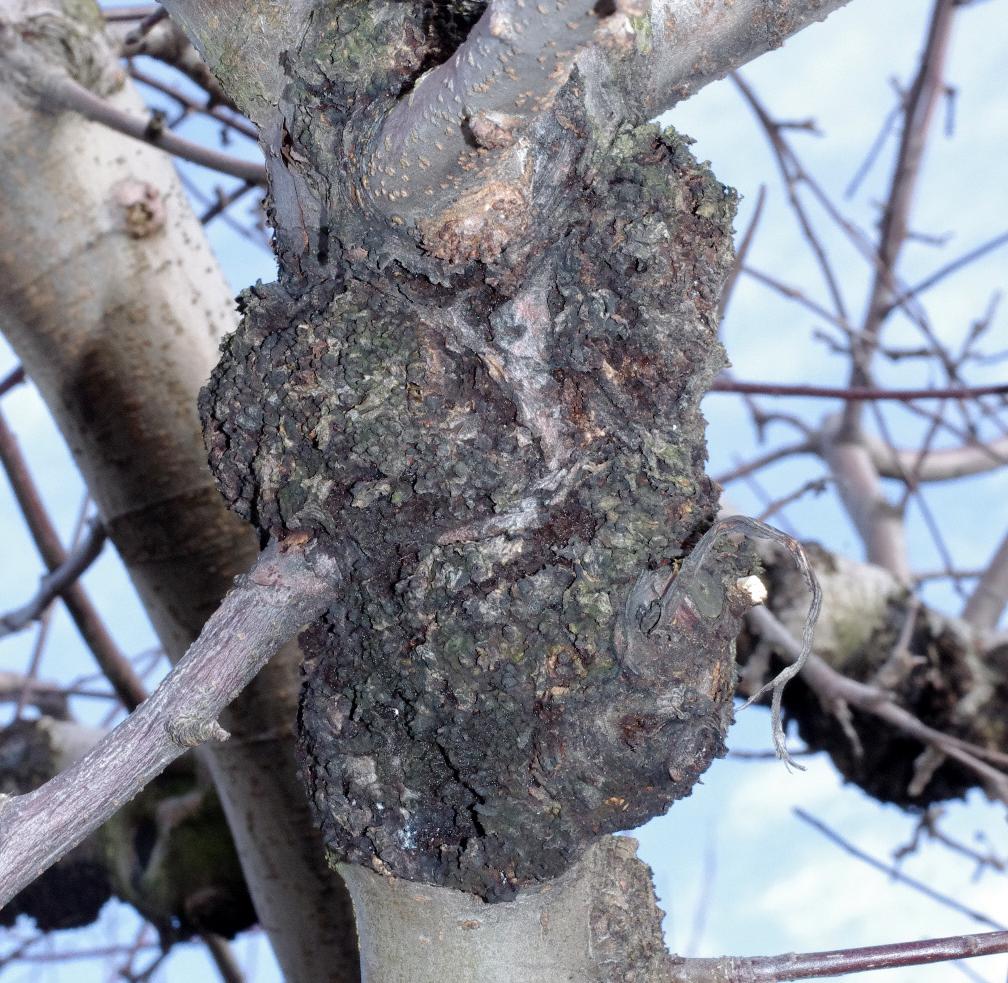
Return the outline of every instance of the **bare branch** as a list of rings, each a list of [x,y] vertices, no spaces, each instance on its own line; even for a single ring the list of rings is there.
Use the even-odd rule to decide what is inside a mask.
[[[0,672],[0,701],[24,702],[37,708],[41,714],[61,720],[70,719],[67,703],[68,696],[73,694],[54,683],[42,682],[17,673]],[[111,694],[100,694],[107,697]]]
[[[928,36],[921,56],[917,74],[905,101],[902,134],[879,232],[878,258],[863,325],[852,351],[851,385],[866,385],[869,381],[869,364],[877,345],[887,310],[891,310],[893,294],[899,291],[894,282],[897,261],[908,234],[910,212],[931,123],[944,91],[943,76],[957,0],[935,0],[930,21]],[[855,406],[847,405],[845,412],[848,428],[855,427],[858,416]]]
[[[909,299],[918,297],[922,293],[934,286],[946,277],[956,272],[993,251],[1008,243],[1008,232],[1003,232],[972,249],[944,265],[924,279],[904,290],[899,291],[893,302],[884,311],[885,317],[898,306],[903,306]]]
[[[787,38],[844,5],[847,0],[709,0],[653,0],[648,29],[639,31],[636,51],[624,61],[634,86],[627,88],[647,113],[656,114],[764,53],[781,46]]]
[[[146,698],[146,689],[132,667],[120,651],[81,586],[74,582],[62,592],[63,599],[74,622],[100,667],[127,708],[132,709]],[[12,486],[14,493],[36,545],[49,571],[54,571],[67,564],[67,555],[52,524],[15,438],[0,413],[0,461]]]
[[[781,981],[840,976],[852,973],[914,965],[920,965],[1008,952],[1008,932],[987,933],[849,949],[801,954],[790,953],[763,957],[724,957],[713,959],[686,959],[675,966],[672,975],[673,983],[773,983]]]
[[[622,0],[604,8],[590,0],[556,0],[535,4],[517,0],[494,0],[450,59],[423,77],[387,118],[379,136],[378,151],[367,175],[371,193],[385,212],[410,224],[437,215],[482,183],[526,184],[527,164],[521,131],[548,108],[568,77],[578,55],[599,40],[601,33],[626,30],[626,14],[640,12]]]
[[[34,87],[44,106],[51,111],[63,110],[76,112],[88,119],[105,125],[125,135],[152,145],[166,152],[217,171],[237,177],[245,181],[264,185],[266,181],[265,170],[261,164],[236,157],[185,139],[173,133],[162,124],[156,115],[144,120],[118,108],[69,78],[52,73],[45,73],[44,77],[36,78]]]
[[[978,582],[963,611],[963,620],[980,629],[992,629],[996,627],[1008,603],[1008,534],[1002,540],[994,556]]]
[[[229,129],[233,129],[252,140],[258,141],[258,131],[244,116],[238,115],[236,111],[225,109],[218,105],[202,105],[181,90],[131,64],[129,71],[133,79],[160,92],[175,101],[188,112],[195,112],[207,115]]]
[[[978,442],[954,448],[931,450],[920,460],[916,470],[916,481],[921,482],[944,481],[988,472],[1008,465],[1008,437],[986,443]],[[894,450],[876,438],[866,434],[862,442],[879,472],[884,477],[900,478],[914,468],[919,452],[915,450]]]
[[[23,366],[18,365],[5,376],[0,382],[0,398],[23,383],[26,379],[26,375]]]
[[[221,979],[226,983],[244,983],[245,977],[232,949],[227,940],[219,935],[203,932],[201,936],[210,956],[218,970]]]
[[[800,819],[851,855],[886,875],[890,879],[904,884],[921,894],[954,911],[982,924],[997,930],[1008,932],[1008,927],[985,914],[969,907],[956,899],[935,890],[926,883],[911,877],[895,866],[884,862],[862,850],[847,840],[826,824],[801,808],[796,808],[792,811]]]
[[[860,386],[836,387],[739,381],[721,376],[714,380],[710,388],[710,392],[730,392],[774,396],[834,398],[850,402],[881,401],[895,401],[906,402],[923,399],[973,399],[987,395],[1008,395],[1008,384],[999,384],[921,389],[887,389]]]
[[[718,316],[719,322],[723,320],[739,274],[743,268],[761,218],[766,199],[766,186],[761,183],[757,196],[756,202],[751,220],[737,246],[731,269],[723,285],[718,305]]]
[[[50,573],[43,577],[38,591],[32,599],[20,608],[0,617],[0,638],[23,629],[39,618],[52,601],[66,592],[99,556],[107,538],[107,533],[100,521],[92,520],[88,532],[63,563]]]
[[[97,828],[187,749],[228,736],[216,721],[219,713],[232,701],[277,649],[328,606],[346,575],[347,559],[293,535],[287,542],[270,546],[222,603],[184,657],[144,703],[73,765],[35,791],[0,802],[0,906]]]
[[[144,55],[154,58],[176,69],[205,91],[211,104],[220,103],[229,106],[233,105],[218,81],[178,25],[171,21],[163,19],[168,16],[165,8],[159,7],[156,12],[138,26],[132,26],[122,39],[121,54],[125,57]],[[145,23],[155,17],[160,18],[146,30],[142,29]]]

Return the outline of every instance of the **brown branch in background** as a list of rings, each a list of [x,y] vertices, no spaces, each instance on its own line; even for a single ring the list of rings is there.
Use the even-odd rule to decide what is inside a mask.
[[[1008,775],[991,764],[988,760],[1008,766],[1008,755],[973,745],[925,725],[911,713],[895,703],[889,693],[877,687],[855,681],[836,671],[814,652],[807,657],[801,678],[817,696],[822,706],[840,714],[848,707],[853,706],[886,722],[911,737],[960,763],[977,775],[992,796],[1008,804]],[[774,650],[787,661],[798,660],[803,650],[802,646],[770,611],[764,607],[752,608],[746,617],[758,636],[774,646]]]
[[[796,302],[838,328],[848,337],[853,336],[854,331],[846,319],[830,312],[824,307],[813,300],[800,290],[761,270],[748,266],[744,266],[741,271],[787,298]]]
[[[147,119],[139,118],[113,105],[71,79],[53,72],[37,74],[32,80],[32,87],[49,111],[72,111],[134,139],[153,145],[166,152],[202,166],[258,184],[265,185],[265,169],[261,164],[232,156],[179,137],[160,123],[155,113]]]
[[[203,932],[200,936],[218,972],[223,983],[244,983],[245,976],[228,941],[219,935]]]
[[[948,51],[956,0],[936,0],[932,12],[928,34],[916,77],[907,94],[900,144],[880,225],[878,249],[879,265],[872,285],[866,316],[854,355],[850,381],[852,385],[866,385],[869,381],[868,364],[877,343],[885,309],[890,306],[892,279],[900,252],[907,237],[910,212],[932,119],[942,97],[944,66]]]
[[[139,42],[158,24],[168,16],[167,12],[164,8],[159,7],[145,17],[129,31],[124,40],[126,44],[135,44]]]
[[[724,282],[718,305],[718,322],[723,321],[727,307],[731,297],[740,272],[743,268],[761,218],[766,198],[766,186],[761,183],[757,196],[752,218],[746,230],[738,244],[731,268]]]
[[[8,393],[16,388],[24,382],[26,378],[26,374],[24,368],[19,365],[12,370],[2,379],[0,379],[0,397],[4,396]]]
[[[887,115],[864,159],[855,172],[844,191],[844,197],[849,199],[853,196],[877,159],[889,135],[892,131],[902,111],[902,105],[897,105]],[[904,100],[903,93],[898,93],[901,104]]]
[[[732,73],[732,79],[761,124],[769,140],[784,183],[789,202],[798,222],[801,231],[819,267],[832,300],[837,317],[846,323],[848,317],[845,302],[839,286],[839,281],[824,247],[815,232],[797,193],[799,183],[809,181],[808,176],[781,136],[781,127],[769,115],[747,82],[737,73]]]
[[[834,398],[850,402],[879,401],[897,401],[904,402],[926,399],[973,399],[986,395],[1008,395],[1008,383],[977,386],[940,387],[924,389],[887,389],[861,386],[839,387],[738,381],[720,375],[712,384],[709,392],[755,394],[768,396]]]
[[[141,681],[112,638],[82,587],[75,582],[63,592],[63,600],[77,628],[98,664],[127,709],[133,709],[146,698],[146,691]],[[0,413],[0,459],[37,548],[51,573],[67,563],[67,555],[46,510],[15,438]]]
[[[0,906],[100,826],[186,750],[212,740],[225,740],[227,735],[216,721],[219,715],[278,649],[331,604],[355,558],[350,546],[343,546],[341,557],[301,537],[291,536],[286,542],[269,546],[209,619],[195,642],[148,699],[71,766],[36,790],[0,801]]]
[[[41,714],[61,720],[69,720],[68,696],[77,695],[55,683],[42,682],[22,674],[0,671],[0,702],[15,702],[35,706]],[[110,694],[93,694],[108,697]]]
[[[92,520],[88,531],[81,541],[58,567],[43,577],[37,593],[23,606],[0,617],[0,638],[20,631],[41,617],[52,601],[64,594],[79,578],[99,556],[107,538],[106,530],[100,521]]]
[[[842,976],[851,973],[936,963],[1008,952],[1008,931],[1004,931],[858,948],[799,954],[793,953],[760,957],[723,957],[711,959],[687,959],[673,964],[671,983],[777,983],[783,981]]]
[[[259,185],[247,182],[227,193],[219,188],[215,189],[216,193],[216,201],[207,208],[199,217],[201,223],[205,225],[223,213],[233,204]]]
[[[177,88],[131,64],[129,68],[129,74],[133,79],[162,93],[180,105],[184,110],[205,115],[227,127],[258,143],[258,131],[250,121],[235,110],[228,111],[217,105],[202,105]]]
[[[152,15],[157,12],[159,8],[157,4],[145,4],[117,7],[107,7],[102,9],[102,15],[109,23],[141,20]]]
[[[817,449],[813,441],[801,441],[791,444],[780,446],[756,458],[751,459],[731,469],[716,476],[714,480],[719,484],[723,485],[743,478],[775,463],[793,456],[816,453]]]
[[[897,307],[904,306],[907,301],[917,297],[937,284],[946,277],[962,269],[1008,243],[1008,232],[1004,232],[983,243],[939,268],[923,280],[897,293],[894,299],[883,311],[883,317],[887,317]]]
[[[776,514],[806,495],[810,493],[818,495],[823,493],[832,482],[832,478],[824,476],[806,482],[798,488],[784,496],[766,503],[763,510],[756,518],[760,521],[767,522]]]
[[[24,686],[18,696],[14,712],[15,721],[21,719],[23,711],[28,702],[30,685],[38,676],[45,647],[49,638],[55,606],[51,603],[43,611],[39,621],[39,628],[33,646],[25,676]],[[91,502],[89,492],[84,492],[74,529],[70,542],[73,550],[79,546],[84,533],[86,516]]]
[[[916,852],[923,837],[938,843],[952,852],[971,860],[976,864],[975,881],[987,870],[993,871],[1002,876],[1008,875],[1008,861],[991,850],[984,852],[960,842],[944,833],[937,825],[945,811],[941,806],[932,805],[922,813],[908,843],[894,851],[893,856],[897,862]]]
[[[937,891],[927,884],[906,874],[898,867],[880,860],[864,851],[834,830],[824,822],[799,807],[795,807],[792,811],[795,816],[852,856],[884,874],[893,881],[903,884],[924,896],[942,905],[979,923],[999,931],[1008,931],[1008,927],[987,915],[964,904],[955,898]]]
[[[210,69],[188,39],[180,26],[167,18],[167,9],[161,8],[127,33],[122,38],[120,54],[127,58],[143,55],[153,58],[177,70],[206,92],[209,106],[219,104],[235,109],[234,105]],[[141,31],[140,26],[158,17],[146,30]]]

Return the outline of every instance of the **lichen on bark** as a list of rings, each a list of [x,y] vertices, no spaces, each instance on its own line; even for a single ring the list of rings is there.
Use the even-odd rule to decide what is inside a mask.
[[[716,514],[717,489],[704,474],[706,452],[699,400],[724,359],[716,331],[716,301],[730,258],[734,194],[693,158],[680,135],[637,120],[600,129],[587,111],[576,72],[546,119],[522,137],[529,162],[521,222],[506,222],[506,234],[473,243],[466,227],[410,230],[379,220],[363,199],[336,189],[330,175],[350,166],[319,142],[287,148],[296,188],[317,198],[307,212],[327,215],[327,229],[312,231],[296,260],[281,254],[281,282],[243,293],[243,319],[200,401],[212,466],[228,503],[268,536],[295,530],[353,538],[366,558],[367,571],[302,638],[306,678],[299,724],[305,778],[332,858],[498,900],[568,869],[601,834],[639,825],[687,793],[722,747],[732,711],[734,638],[747,600],[732,586],[749,559],[724,553],[705,590],[670,614],[672,629],[650,638],[626,603],[633,590],[667,581]],[[325,77],[288,86],[288,101],[327,100]],[[650,658],[627,658],[634,632],[650,652]]]

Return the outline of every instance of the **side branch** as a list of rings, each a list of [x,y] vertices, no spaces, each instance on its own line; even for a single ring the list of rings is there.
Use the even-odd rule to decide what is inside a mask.
[[[548,108],[569,75],[578,54],[607,37],[612,45],[632,12],[623,0],[605,7],[590,0],[549,0],[535,4],[521,0],[493,0],[466,40],[449,60],[424,76],[388,117],[379,136],[379,148],[368,179],[371,192],[385,212],[409,222],[434,215],[461,197],[466,189],[488,181],[488,168],[506,171],[493,177],[519,179],[525,168],[524,156],[516,145],[521,130]]]
[[[657,114],[768,51],[781,46],[787,38],[846,4],[848,0],[676,0],[652,0],[649,24],[638,32],[636,49],[614,68],[625,77],[624,89],[647,114]]]
[[[853,973],[962,959],[1008,952],[1008,932],[993,932],[843,950],[746,958],[730,957],[685,960],[673,970],[672,983],[770,983],[781,981],[840,976]]]
[[[748,382],[720,376],[712,384],[709,391],[713,392],[788,397],[806,397],[835,398],[850,402],[891,401],[908,402],[925,399],[972,399],[989,395],[1008,395],[1008,384],[1003,383],[978,386],[933,387],[925,389],[888,389],[864,386],[831,387],[800,384],[780,384],[768,382]]]
[[[48,73],[37,81],[36,88],[46,109],[58,111],[72,111],[134,139],[148,143],[178,157],[254,184],[266,185],[265,169],[260,163],[243,159],[188,140],[173,133],[155,114],[145,120],[115,106],[71,79],[52,73]]]
[[[191,746],[228,737],[215,719],[282,644],[326,609],[344,579],[349,563],[316,545],[290,541],[269,547],[221,604],[186,655],[145,702],[74,765],[36,790],[0,803],[0,907],[97,828]]]
[[[97,520],[92,520],[87,533],[81,542],[60,566],[43,577],[36,595],[22,606],[0,617],[0,638],[22,630],[41,617],[52,602],[68,590],[99,556],[107,538],[107,533],[103,525]]]

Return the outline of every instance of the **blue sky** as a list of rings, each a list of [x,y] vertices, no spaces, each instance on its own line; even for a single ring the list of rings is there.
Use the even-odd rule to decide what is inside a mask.
[[[668,914],[666,927],[672,948],[692,954],[751,954],[840,947],[984,930],[848,857],[793,817],[796,804],[816,813],[882,859],[910,837],[914,819],[842,785],[828,761],[815,757],[801,773],[772,762],[718,761],[689,799],[637,832]],[[906,82],[915,67],[931,5],[917,0],[858,0],[746,69],[744,74],[778,118],[817,118],[823,137],[797,133],[791,137],[809,169],[859,226],[871,231],[887,181],[895,137],[852,202],[841,196],[893,101],[892,75]],[[911,242],[900,270],[911,283],[947,260],[1001,231],[1008,212],[1003,176],[1008,137],[1008,103],[1003,90],[1005,11],[1004,0],[985,0],[958,13],[948,75],[957,92],[954,135],[932,141],[917,196],[912,227],[927,234],[953,233],[944,249]],[[784,199],[764,138],[731,83],[721,81],[667,115],[666,120],[696,139],[694,152],[743,195],[737,227],[746,228],[761,183],[767,185],[767,206],[749,261],[805,289],[818,300],[827,300]],[[809,338],[815,321],[808,313],[742,277],[724,325],[724,341],[738,378],[839,384],[845,380],[845,362]],[[1008,501],[1003,474],[928,489],[928,496],[954,556],[963,567],[981,566],[1008,525]],[[4,400],[4,413],[16,428],[63,534],[71,529],[84,490],[34,390],[25,387]],[[1003,250],[948,280],[928,296],[928,310],[942,339],[960,340],[1005,280],[1006,254]],[[1005,882],[991,874],[974,881],[972,867],[940,847],[928,847],[906,861],[906,871],[1007,923]],[[108,549],[84,580],[124,649],[135,654],[155,641],[118,561]],[[27,597],[41,569],[5,483],[0,482],[0,532],[7,547],[0,561],[0,593],[7,608]],[[755,437],[737,396],[711,395],[706,401],[712,474],[753,451]],[[849,555],[860,556],[859,542],[830,494],[800,500],[786,515],[798,532]],[[272,258],[217,220],[208,231],[234,290],[260,278],[273,278]],[[1008,841],[1003,812],[976,796],[948,808],[947,830],[972,843],[979,831],[1005,855]],[[61,610],[56,616],[41,676],[65,681],[91,668],[72,627]],[[823,223],[823,237],[842,274],[848,304],[856,318],[864,303],[869,271],[862,258]],[[63,935],[60,946],[79,948],[130,937],[136,916],[113,903],[95,928]],[[95,962],[5,970],[3,980],[87,981],[109,978],[106,967]],[[181,947],[154,979],[176,981],[215,978],[198,947]],[[771,497],[788,492],[822,471],[809,459],[776,467],[761,476]],[[768,748],[770,723],[764,710],[742,712],[729,740],[734,748]],[[865,975],[878,983],[936,983],[968,976],[948,965]],[[255,935],[239,942],[239,955],[256,963],[249,980],[264,983],[279,978],[268,950]],[[921,568],[939,565],[919,512],[912,507],[908,522],[913,559]],[[33,641],[31,632],[0,642],[0,670],[23,667]],[[939,381],[928,368],[903,365],[880,371],[880,381],[922,386]],[[889,417],[897,440],[913,445],[921,425],[897,409]],[[925,596],[940,609],[955,613],[962,601],[946,583],[935,583]],[[1004,980],[1008,957],[994,957],[969,963],[983,980]],[[786,409],[811,420],[836,409],[819,401],[791,400]],[[920,343],[909,323],[894,319],[888,339],[893,343]],[[759,512],[759,499],[743,487],[731,492],[740,507]],[[101,718],[105,707],[78,701],[74,711],[90,722]],[[992,348],[1008,349],[1004,313],[992,329]],[[185,165],[186,175],[206,189],[220,179]],[[997,364],[973,370],[975,383],[1004,376]],[[0,375],[15,362],[0,344]],[[193,136],[208,133],[203,123],[185,124]]]

